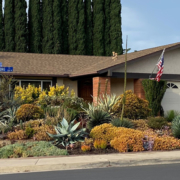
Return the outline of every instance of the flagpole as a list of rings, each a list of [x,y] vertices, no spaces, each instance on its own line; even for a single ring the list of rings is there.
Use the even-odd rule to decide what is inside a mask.
[[[165,51],[165,47],[159,58],[157,62],[158,63]],[[156,68],[156,65],[158,64],[156,64],[150,76],[148,77],[151,78],[153,74],[153,73]]]

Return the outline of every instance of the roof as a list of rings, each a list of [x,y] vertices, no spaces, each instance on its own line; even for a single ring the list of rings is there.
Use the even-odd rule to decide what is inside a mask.
[[[111,57],[103,56],[92,56],[72,55],[50,54],[23,53],[5,52],[0,52],[0,61],[3,65],[3,67],[13,67],[14,71],[11,75],[26,76],[41,76],[64,77],[71,77],[80,76],[84,75],[97,74],[103,71],[108,71],[108,69],[118,66],[124,63],[125,55],[119,55],[115,62]],[[180,42],[177,43],[171,44],[143,50],[135,52],[128,53],[128,61],[132,61],[141,58],[157,53],[161,53],[161,52],[165,47],[167,51],[173,48],[180,48]]]

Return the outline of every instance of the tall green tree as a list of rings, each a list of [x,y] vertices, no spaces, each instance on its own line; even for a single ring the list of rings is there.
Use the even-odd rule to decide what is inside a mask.
[[[14,0],[6,0],[5,3],[4,21],[4,25],[5,41],[5,51],[9,52],[13,52],[15,49],[15,43],[14,41],[15,35],[14,18]]]
[[[110,56],[112,55],[112,51],[110,47],[111,42],[110,39],[110,8],[111,0],[105,0],[104,10],[105,14],[105,36],[104,34],[105,40],[105,54],[106,56]]]
[[[69,49],[68,36],[68,1],[66,0],[62,0],[62,1],[61,5],[62,4],[61,8],[62,14],[62,53],[64,54],[68,54]]]
[[[54,45],[53,30],[54,32],[53,25],[53,1],[51,0],[45,0],[44,2],[43,0],[42,9],[43,13],[42,22],[43,20],[42,25],[42,30],[43,34],[42,32],[43,37],[42,42],[42,51],[43,53],[52,54],[54,51]]]
[[[53,34],[54,38],[54,52],[55,54],[59,54],[62,53],[62,13],[61,15],[62,11],[61,7],[62,1],[63,0],[54,0],[53,5],[53,22],[54,30]]]
[[[27,16],[26,12],[27,4],[26,0],[15,0],[14,7],[14,16],[15,32],[15,51],[18,52],[26,52],[27,50]]]
[[[111,0],[110,9],[110,39],[111,43],[110,48],[111,52],[114,51],[119,54],[123,54],[122,42],[122,38],[121,21],[121,5],[120,0]]]
[[[3,51],[4,49],[4,32],[3,19],[2,6],[2,0],[0,0],[0,51]]]
[[[42,46],[42,41],[41,24],[41,13],[40,4],[40,0],[29,0],[29,20],[28,24],[29,36],[29,52],[36,53],[41,53],[42,49],[41,44]]]
[[[93,3],[93,26],[94,24],[93,31],[93,55],[99,56],[103,56],[105,55],[104,42],[104,31],[105,27],[104,23],[105,19],[104,10],[104,1],[100,0],[94,0]]]
[[[77,52],[76,54],[80,55],[84,55],[86,54],[85,39],[86,38],[85,31],[85,8],[83,0],[79,0],[78,5],[78,9],[79,15],[78,22],[77,37],[78,46],[77,47]]]
[[[90,0],[85,0],[85,28],[86,40],[85,45],[86,43],[86,54],[89,55],[93,55],[93,38],[92,40],[93,36],[93,16],[92,5],[92,1]]]
[[[69,26],[68,33],[69,31],[68,35],[69,49],[69,54],[77,54],[77,50],[78,44],[77,38],[78,22],[78,1],[76,0],[68,0],[68,28]]]

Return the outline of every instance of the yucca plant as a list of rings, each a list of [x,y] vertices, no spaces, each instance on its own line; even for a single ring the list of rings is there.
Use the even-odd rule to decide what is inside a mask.
[[[130,121],[127,119],[120,120],[119,118],[116,118],[112,120],[111,123],[113,126],[118,127],[132,128],[134,127],[134,124]]]
[[[118,98],[115,94],[109,95],[107,95],[103,94],[98,100],[98,104],[99,108],[106,112],[111,113],[112,113],[113,106],[117,103],[120,98],[118,95]]]
[[[179,115],[175,117],[172,122],[172,128],[171,126],[173,136],[179,139],[180,139],[180,115]]]
[[[57,146],[57,145],[62,144],[67,149],[70,144],[74,144],[76,142],[83,142],[86,134],[86,128],[81,128],[83,129],[77,130],[77,129],[80,124],[80,122],[74,124],[75,120],[73,120],[69,125],[65,118],[64,117],[60,124],[59,123],[56,127],[55,125],[55,130],[57,134],[56,135],[48,133],[47,131],[47,133],[51,138],[56,139],[53,142],[53,144]]]
[[[102,110],[95,110],[95,111],[89,114],[90,119],[89,120],[87,124],[87,128],[90,130],[96,126],[106,123],[109,123],[111,121],[111,117],[110,114]]]

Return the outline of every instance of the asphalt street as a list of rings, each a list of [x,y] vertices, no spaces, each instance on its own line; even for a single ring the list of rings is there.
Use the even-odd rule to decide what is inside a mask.
[[[77,180],[180,180],[180,164],[171,164],[169,165],[163,165],[141,166],[134,167],[112,168],[93,169],[79,170],[58,171],[50,172],[44,172],[30,173],[10,174],[4,175],[0,175],[0,180],[32,180],[36,179],[41,180],[72,180],[70,179]]]

